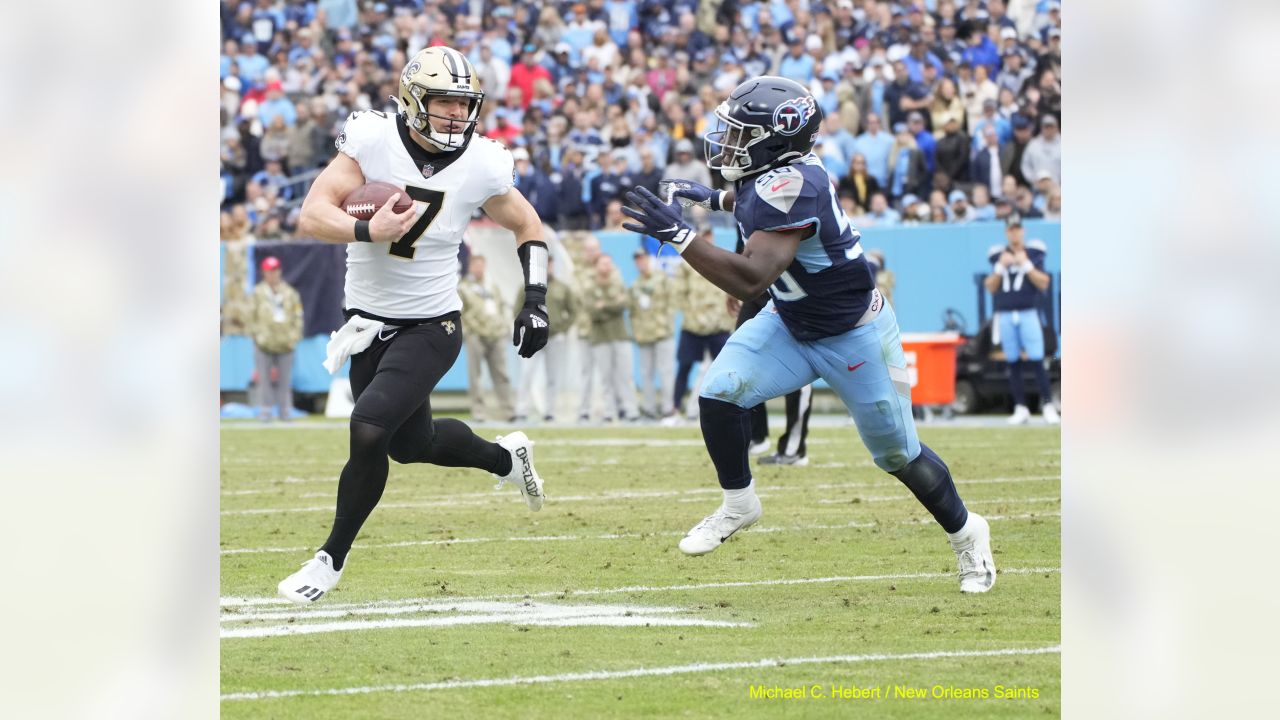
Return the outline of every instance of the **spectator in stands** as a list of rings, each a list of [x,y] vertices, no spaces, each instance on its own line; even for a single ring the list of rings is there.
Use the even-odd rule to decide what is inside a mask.
[[[927,174],[931,177],[937,168],[936,153],[937,143],[933,135],[926,127],[923,113],[917,111],[910,114],[908,125],[910,130],[923,157]]]
[[[534,410],[532,392],[535,387],[542,387],[545,393],[542,417],[545,422],[553,422],[559,409],[560,397],[571,355],[570,338],[579,310],[577,298],[570,283],[562,281],[556,274],[555,253],[548,255],[547,270],[547,306],[549,314],[550,334],[546,348],[532,357],[519,359],[520,373],[515,412],[517,422],[523,422]],[[517,299],[517,305],[523,305],[523,289]],[[546,378],[541,384],[537,380],[540,375]]]
[[[679,414],[688,386],[690,373],[694,364],[702,362],[707,354],[712,361],[716,358],[733,330],[736,317],[728,311],[725,293],[685,263],[681,263],[677,272],[675,289],[676,305],[683,313],[683,323],[677,351],[678,367],[674,386],[673,399],[674,412]],[[695,241],[713,243],[713,233],[709,226],[701,226]],[[676,415],[665,418],[669,422],[676,422]],[[697,414],[692,409],[687,415],[691,418]]]
[[[891,153],[894,143],[894,137],[883,129],[880,116],[874,112],[866,114],[866,128],[855,140],[853,148],[855,154],[860,154],[865,158],[868,174],[874,178],[879,186],[887,187],[889,178]]]
[[[474,422],[482,422],[488,419],[513,420],[511,389],[507,371],[507,350],[514,316],[496,288],[486,277],[487,261],[484,256],[474,253],[470,255],[469,274],[458,286],[458,293],[463,302],[462,319],[465,346],[468,360],[468,397]],[[482,386],[482,365],[487,368],[494,387],[496,404],[493,412],[488,414]]]
[[[1034,195],[1030,188],[1024,187],[1018,187],[1014,201],[1013,212],[1019,215],[1024,219],[1037,219],[1043,217],[1041,211],[1036,208],[1034,202]]]
[[[260,145],[260,152],[264,160],[277,161],[283,163],[287,157],[289,146],[289,137],[290,129],[286,126],[284,116],[276,115],[271,119],[264,132]]]
[[[977,220],[977,215],[976,211],[969,203],[968,198],[962,190],[956,189],[951,192],[949,196],[951,222],[958,223],[968,223]]]
[[[593,365],[600,382],[603,400],[603,420],[607,423],[613,422],[616,417],[621,420],[633,420],[637,418],[631,344],[624,317],[628,304],[627,290],[610,256],[602,254],[596,259],[592,281],[584,292],[583,304],[592,324],[589,336],[593,358]]]
[[[982,113],[974,124],[975,132],[972,151],[977,152],[985,145],[982,135],[984,129],[989,125],[995,127],[1000,145],[1005,145],[1013,140],[1011,123],[997,112],[997,103],[995,99],[985,101],[982,105]]]
[[[1044,214],[1044,218],[1050,220],[1061,220],[1061,190],[1055,186],[1049,192]]]
[[[606,220],[606,210],[610,202],[620,199],[622,194],[633,187],[632,178],[627,168],[627,158],[624,150],[615,150],[608,158],[602,157],[601,165],[606,169],[591,181],[591,200],[592,228],[604,227]]]
[[[974,185],[972,191],[972,201],[971,206],[974,211],[974,221],[991,221],[996,219],[996,211],[995,207],[991,202],[991,195],[987,185],[978,183]]]
[[[959,114],[947,114],[942,118],[941,135],[938,140],[936,149],[938,169],[950,178],[963,180],[969,176],[970,152],[970,142],[962,127],[962,123]]]
[[[664,173],[655,163],[653,150],[648,147],[643,147],[639,151],[640,164],[639,169],[631,175],[631,185],[645,187],[656,194]]]
[[[881,187],[876,178],[869,174],[866,159],[862,154],[854,154],[846,177],[839,182],[838,189],[838,194],[851,196],[860,208],[869,208],[872,195],[880,192]]]
[[[544,224],[555,225],[559,210],[559,200],[556,188],[550,179],[531,162],[528,151],[522,147],[517,147],[512,152],[514,163],[515,185],[532,205]]]
[[[281,263],[275,256],[266,256],[261,263],[262,279],[253,290],[249,325],[250,333],[254,344],[259,416],[264,422],[271,420],[275,412],[284,421],[290,420],[293,408],[292,379],[293,351],[301,339],[303,324],[303,308],[298,292],[282,279]]]
[[[589,210],[584,197],[585,168],[583,166],[583,152],[576,148],[571,148],[564,153],[560,172],[553,174],[551,178],[556,187],[559,204],[559,221],[557,228],[561,230],[586,230],[590,224]]]
[[[672,414],[674,393],[674,282],[663,272],[654,270],[652,256],[642,248],[636,250],[633,256],[639,275],[629,290],[629,305],[631,325],[640,357],[640,417],[657,420]]]
[[[965,107],[960,97],[955,83],[952,79],[944,77],[939,81],[938,90],[929,109],[933,130],[937,133],[942,132],[948,118],[953,118],[958,122],[962,122],[965,114]]]
[[[1032,129],[1033,125],[1029,118],[1020,113],[1014,115],[1010,123],[1013,129],[1013,141],[1001,149],[1001,168],[1006,177],[1011,177],[1017,185],[1029,186],[1030,182],[1024,174],[1023,169],[1023,163],[1027,147],[1033,138]]]
[[[895,201],[907,194],[919,192],[922,184],[928,182],[928,174],[923,155],[918,149],[914,135],[905,123],[900,123],[894,127],[895,143],[891,151],[891,181],[889,186],[891,196]]]
[[[250,182],[265,190],[269,188],[283,199],[288,200],[294,196],[294,189],[290,183],[289,178],[284,173],[282,161],[278,158],[266,160],[265,167],[251,178]]]
[[[1037,178],[1042,171],[1047,171],[1056,185],[1061,185],[1061,137],[1058,131],[1058,122],[1056,117],[1049,113],[1040,117],[1041,134],[1029,141],[1021,160],[1021,168],[1023,179]]]
[[[870,226],[887,227],[898,225],[901,221],[901,214],[897,211],[890,207],[884,194],[878,192],[871,195],[869,210],[864,217]]]
[[[284,96],[282,84],[279,79],[268,81],[266,88],[266,98],[258,107],[258,117],[264,126],[270,126],[273,118],[277,116],[283,117],[286,125],[292,127],[297,121],[296,111],[293,102]]]
[[[1005,162],[1001,159],[1006,150],[1001,148],[998,138],[998,134],[994,124],[988,123],[982,127],[982,147],[975,154],[971,163],[970,180],[984,187],[993,196],[1000,197],[1003,193],[1003,186],[1004,178],[1003,169]]]
[[[712,184],[710,174],[703,160],[694,158],[694,145],[687,137],[676,142],[675,147],[675,159],[667,165],[662,176],[662,180],[673,179],[683,179],[709,186]]]

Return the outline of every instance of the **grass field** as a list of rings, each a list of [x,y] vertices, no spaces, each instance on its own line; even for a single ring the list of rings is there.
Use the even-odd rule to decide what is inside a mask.
[[[1060,446],[1057,428],[921,428],[921,436],[948,462],[968,506],[990,518],[999,579],[991,593],[970,597],[959,593],[954,557],[942,532],[899,482],[874,468],[851,427],[815,427],[810,440],[811,466],[757,471],[764,518],[707,557],[687,558],[675,546],[684,531],[719,504],[719,487],[696,428],[531,429],[549,500],[541,513],[530,513],[514,488],[492,491],[493,478],[478,471],[393,464],[387,491],[356,544],[340,586],[313,607],[299,608],[272,600],[277,582],[310,556],[329,532],[337,475],[347,455],[344,426],[299,424],[287,429],[225,424],[222,433],[222,718],[597,718],[643,715],[653,717],[1036,717],[1060,714]],[[878,689],[880,698],[814,697],[813,687],[828,697],[833,687]],[[760,688],[802,688],[802,698],[761,698]],[[903,697],[912,688],[924,698]]]

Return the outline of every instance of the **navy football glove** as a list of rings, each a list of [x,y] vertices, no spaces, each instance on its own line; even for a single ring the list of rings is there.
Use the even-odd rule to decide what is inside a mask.
[[[723,211],[723,199],[726,193],[689,180],[672,180],[661,183],[659,189],[666,202],[670,203],[676,197],[682,199],[681,205],[686,206],[695,204],[713,211]]]
[[[624,206],[621,211],[638,223],[623,223],[622,227],[627,230],[652,236],[661,242],[672,245],[682,254],[689,245],[695,236],[695,230],[684,220],[681,206],[675,202],[665,203],[646,188],[638,186],[633,190],[626,193],[626,198],[632,207]]]

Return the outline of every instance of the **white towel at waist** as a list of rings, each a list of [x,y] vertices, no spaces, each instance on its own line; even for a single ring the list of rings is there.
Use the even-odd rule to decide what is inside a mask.
[[[331,374],[336,373],[351,355],[361,352],[369,347],[373,340],[384,326],[383,322],[353,315],[351,319],[338,330],[332,333],[326,348],[327,356],[323,364],[326,370]]]

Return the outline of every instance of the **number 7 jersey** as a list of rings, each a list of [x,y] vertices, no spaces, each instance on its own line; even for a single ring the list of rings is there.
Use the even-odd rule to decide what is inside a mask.
[[[838,202],[826,171],[817,157],[811,154],[795,163],[768,171],[739,185],[733,215],[748,246],[753,232],[809,228],[810,233],[799,245],[795,258],[768,291],[786,327],[797,340],[815,340],[842,334],[854,328],[867,310],[875,284],[873,272],[863,255],[859,232],[853,228]]]
[[[503,145],[476,134],[464,149],[448,153],[429,153],[414,142],[400,117],[375,111],[352,112],[337,140],[337,149],[357,162],[367,182],[380,181],[403,187],[416,204],[417,220],[408,233],[393,243],[348,243],[344,307],[389,319],[428,319],[459,310],[463,305],[458,293],[458,249],[474,212],[493,196],[508,192],[514,186],[513,157]]]

